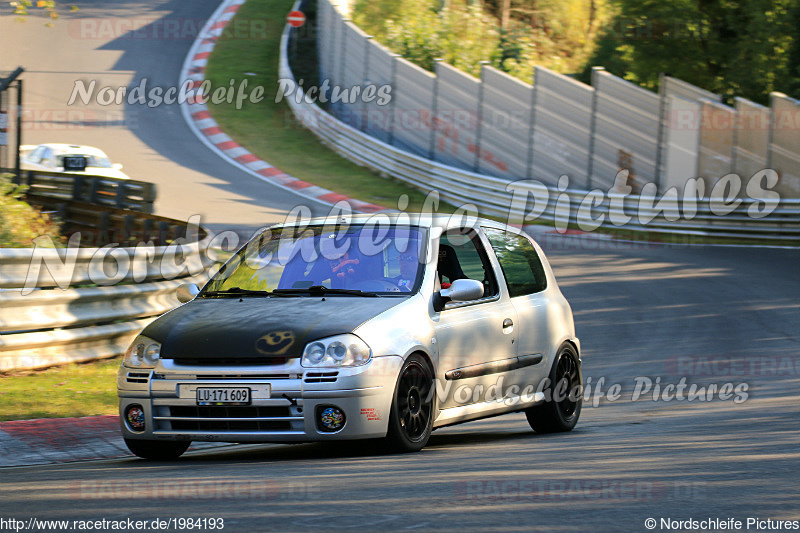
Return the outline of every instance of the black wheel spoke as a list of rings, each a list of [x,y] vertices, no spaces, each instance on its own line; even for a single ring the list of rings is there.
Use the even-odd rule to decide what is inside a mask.
[[[566,345],[559,349],[550,370],[548,390],[551,396],[542,404],[531,407],[525,410],[528,421],[533,430],[539,433],[552,433],[572,430],[577,422],[583,402],[582,377],[578,354],[572,346]]]
[[[428,369],[415,361],[407,367],[401,377],[397,392],[397,402],[398,416],[401,422],[401,427],[407,438],[413,441],[422,438],[426,432],[431,419],[432,405],[432,398],[429,398],[432,385],[432,377]]]
[[[555,390],[564,393],[564,397],[557,401],[557,407],[564,417],[572,416],[578,403],[570,397],[575,387],[579,386],[579,374],[576,360],[568,352],[562,354],[556,366],[556,377]]]

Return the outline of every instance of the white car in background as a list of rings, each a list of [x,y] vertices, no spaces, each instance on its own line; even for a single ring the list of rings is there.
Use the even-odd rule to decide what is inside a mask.
[[[37,145],[25,145],[20,148],[21,169],[28,170],[55,172],[76,173],[122,179],[130,179],[130,177],[123,173],[121,164],[113,164],[105,153],[97,148],[87,146],[56,143],[48,143]]]

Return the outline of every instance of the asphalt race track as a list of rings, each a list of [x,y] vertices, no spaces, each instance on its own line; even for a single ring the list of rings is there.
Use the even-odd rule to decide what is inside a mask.
[[[647,531],[645,520],[657,519],[656,531],[663,531],[661,520],[740,520],[744,531],[747,519],[800,520],[800,336],[800,251],[722,247],[669,247],[590,240],[577,237],[548,237],[543,241],[563,290],[572,304],[582,348],[584,379],[593,386],[605,377],[603,392],[619,383],[621,398],[585,405],[578,427],[569,434],[538,436],[531,431],[521,413],[436,431],[426,449],[414,455],[373,455],[355,445],[247,445],[191,452],[175,463],[151,463],[131,458],[45,466],[9,468],[0,470],[0,518],[72,520],[147,520],[172,518],[224,518],[224,531],[394,530],[533,531]],[[157,108],[142,111],[136,126],[122,122],[65,132],[72,141],[101,146],[133,176],[156,181],[162,189],[158,212],[179,218],[199,211],[215,224],[254,225],[275,220],[298,200],[232,168],[192,137],[176,109]],[[61,29],[39,29],[29,21],[27,29],[39,39],[27,39],[13,53],[24,66],[36,65],[26,77],[30,104],[65,108],[67,88],[77,76],[95,76],[111,83],[149,75],[171,83],[192,41],[151,42],[130,40],[62,42]],[[216,2],[170,2],[81,4],[81,17],[207,17]],[[663,388],[681,383],[738,387],[726,400],[718,390],[710,401],[653,399],[653,390],[633,401],[634,387],[647,378]],[[56,140],[61,131],[28,131],[27,143]],[[49,51],[74,47],[76,53],[49,56]],[[0,23],[4,38],[11,22],[5,16]],[[684,525],[676,530],[702,529]]]

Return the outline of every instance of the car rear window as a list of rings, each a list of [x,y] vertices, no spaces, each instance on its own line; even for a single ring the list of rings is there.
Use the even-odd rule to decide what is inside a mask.
[[[513,297],[536,293],[544,290],[547,286],[546,276],[539,256],[534,247],[526,237],[501,230],[490,228],[483,228],[500,263],[506,281],[510,296]]]

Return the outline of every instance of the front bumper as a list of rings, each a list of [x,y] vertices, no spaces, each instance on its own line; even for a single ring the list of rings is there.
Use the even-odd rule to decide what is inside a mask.
[[[373,438],[386,436],[389,412],[396,382],[403,360],[398,356],[375,357],[363,367],[331,369],[303,369],[296,358],[280,366],[179,366],[168,360],[160,361],[155,369],[149,370],[121,367],[118,377],[118,389],[122,435],[129,439],[213,441],[224,442],[303,442]],[[196,391],[198,387],[228,388],[246,387],[251,389],[251,403],[247,406],[197,406]],[[328,406],[338,407],[345,415],[345,424],[336,432],[324,432],[318,425],[319,410]],[[145,431],[134,431],[124,418],[129,405],[140,405],[144,413]]]

